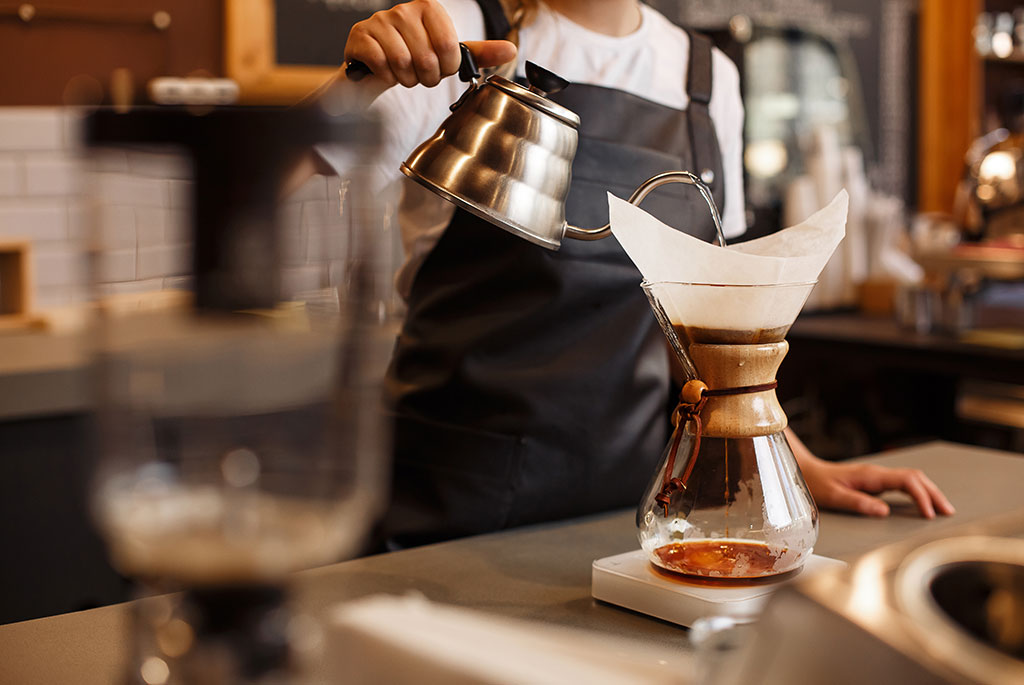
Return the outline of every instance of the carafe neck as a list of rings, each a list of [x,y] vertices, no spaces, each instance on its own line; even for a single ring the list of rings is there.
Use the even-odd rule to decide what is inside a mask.
[[[689,354],[695,365],[701,380],[712,390],[758,386],[773,383],[779,367],[788,350],[788,342],[742,345],[721,345],[697,343],[689,346]],[[789,423],[778,399],[775,388],[754,392],[708,397],[700,413],[703,435],[709,437],[736,438],[770,435],[783,431]]]

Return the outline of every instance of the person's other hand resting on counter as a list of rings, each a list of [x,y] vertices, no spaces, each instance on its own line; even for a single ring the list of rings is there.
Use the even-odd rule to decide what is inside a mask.
[[[797,436],[788,427],[786,434],[809,489],[819,508],[849,511],[868,516],[887,516],[890,512],[890,506],[876,495],[889,491],[902,491],[911,497],[923,517],[930,519],[938,515],[952,515],[956,510],[943,493],[921,470],[906,468],[893,468],[870,464],[834,462],[823,460],[813,455]]]

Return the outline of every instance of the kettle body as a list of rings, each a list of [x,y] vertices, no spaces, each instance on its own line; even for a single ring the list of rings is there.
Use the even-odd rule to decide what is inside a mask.
[[[576,114],[546,98],[542,94],[496,75],[471,87],[452,107],[452,113],[432,136],[416,148],[400,169],[404,174],[466,210],[532,242],[557,250],[566,231],[565,204],[571,180],[571,169],[578,142],[579,119]]]

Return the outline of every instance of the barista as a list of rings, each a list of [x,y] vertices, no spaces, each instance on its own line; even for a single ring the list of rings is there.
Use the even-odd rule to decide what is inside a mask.
[[[635,504],[668,438],[669,363],[664,341],[640,287],[641,276],[614,238],[591,242],[566,241],[556,253],[537,247],[474,216],[405,180],[398,215],[407,259],[396,280],[409,306],[386,383],[395,416],[394,501],[385,523],[385,535],[400,547]],[[520,77],[527,57],[571,81],[573,85],[551,98],[579,114],[582,122],[566,210],[569,223],[593,227],[607,223],[607,190],[626,197],[646,178],[669,169],[693,169],[710,184],[728,238],[743,233],[742,109],[737,68],[702,36],[681,30],[651,8],[634,0],[479,0],[415,0],[378,13],[351,29],[344,57],[365,62],[374,74],[360,84],[380,93],[374,105],[390,123],[382,166],[390,171],[435,130],[465,86],[451,77],[461,61],[457,41],[469,41],[481,68],[512,63]],[[911,494],[924,517],[954,511],[940,491],[919,471],[819,461],[790,433],[804,476],[819,505],[874,515],[888,514],[885,503],[869,494],[897,488]],[[643,206],[668,224],[711,241],[714,228],[704,203],[692,189],[674,186],[652,194]]]

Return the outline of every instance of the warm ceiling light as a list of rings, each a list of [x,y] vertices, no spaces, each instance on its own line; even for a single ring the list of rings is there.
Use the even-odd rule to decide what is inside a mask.
[[[788,164],[788,154],[784,143],[777,139],[766,139],[751,142],[747,147],[744,156],[744,160],[747,171],[753,176],[761,178],[771,178],[782,172]]]

